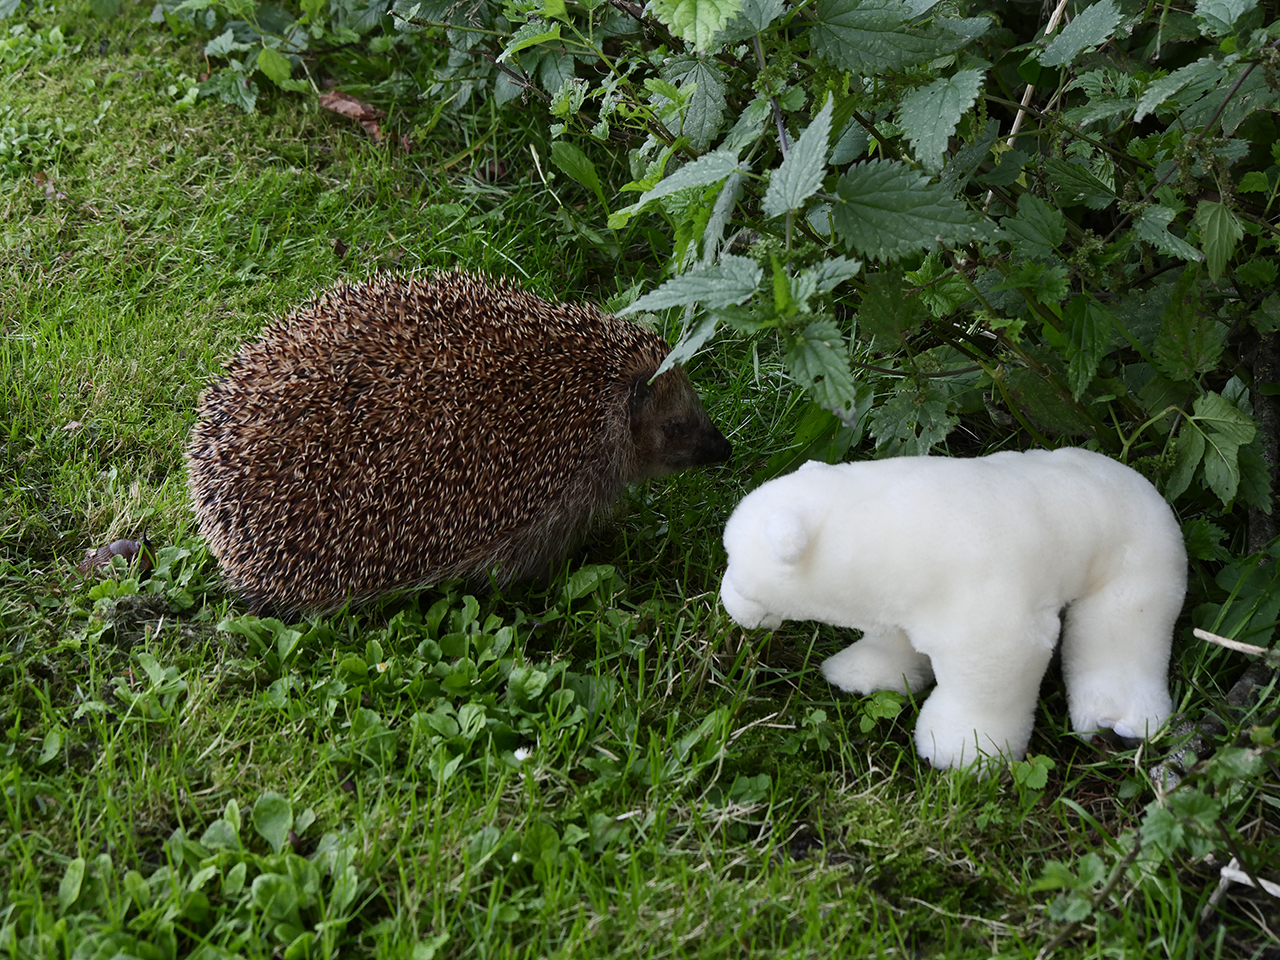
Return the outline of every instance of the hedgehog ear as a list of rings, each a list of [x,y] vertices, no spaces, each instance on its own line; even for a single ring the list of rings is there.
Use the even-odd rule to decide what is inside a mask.
[[[651,374],[645,373],[633,381],[628,398],[629,413],[633,421],[637,418],[643,409],[647,406],[654,394],[653,388],[649,382]]]

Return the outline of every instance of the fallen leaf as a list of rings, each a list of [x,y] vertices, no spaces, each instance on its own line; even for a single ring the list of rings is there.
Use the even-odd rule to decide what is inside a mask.
[[[382,133],[377,120],[386,116],[385,112],[369,104],[363,102],[339,90],[331,90],[319,95],[319,102],[322,107],[357,121],[376,142],[382,142]]]

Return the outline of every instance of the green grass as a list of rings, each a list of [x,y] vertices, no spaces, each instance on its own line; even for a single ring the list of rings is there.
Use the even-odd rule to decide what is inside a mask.
[[[1060,679],[1047,679],[1028,762],[988,779],[923,769],[910,746],[915,704],[837,696],[813,668],[849,637],[802,623],[771,636],[737,630],[716,606],[722,520],[771,456],[783,450],[803,407],[771,357],[730,341],[691,371],[737,451],[733,465],[635,489],[553,586],[467,601],[457,590],[291,627],[245,617],[198,540],[186,496],[181,451],[200,390],[244,336],[336,280],[384,269],[455,265],[518,277],[545,294],[608,300],[657,267],[641,234],[618,262],[572,231],[574,191],[536,175],[527,146],[543,134],[514,116],[446,116],[412,156],[373,146],[354,125],[288,99],[246,117],[216,102],[180,103],[202,66],[198,43],[180,44],[131,6],[116,23],[64,16],[65,45],[48,40],[52,14],[22,20],[45,39],[10,45],[0,66],[0,459],[4,487],[0,529],[0,954],[11,956],[744,957],[1032,956],[1065,930],[1058,956],[1263,956],[1272,908],[1264,896],[1236,886],[1201,917],[1218,876],[1194,841],[1226,860],[1219,822],[1264,875],[1275,866],[1276,792],[1252,767],[1234,785],[1220,769],[1195,773],[1173,818],[1185,835],[1163,856],[1154,831],[1135,860],[1125,860],[1154,793],[1146,772],[1176,741],[1170,734],[1136,752],[1069,736]],[[1186,642],[1174,670],[1175,692],[1191,721],[1218,707],[1241,662]],[[84,549],[147,530],[162,566],[142,584],[127,570],[86,581],[73,570]],[[510,169],[497,184],[470,175],[496,158]],[[1267,737],[1263,708],[1231,728]],[[1194,793],[1215,804],[1216,818],[1196,820]],[[1192,602],[1223,602],[1206,580]]]

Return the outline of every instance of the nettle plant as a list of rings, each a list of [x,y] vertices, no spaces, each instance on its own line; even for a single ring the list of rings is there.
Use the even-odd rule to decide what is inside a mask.
[[[1165,493],[1227,510],[1238,502],[1269,514],[1273,431],[1258,429],[1255,405],[1280,390],[1274,339],[1280,324],[1274,208],[1280,181],[1276,123],[1280,22],[1268,23],[1256,0],[1200,0],[1192,11],[1113,0],[1059,4],[1046,23],[1027,22],[1012,4],[971,5],[955,0],[657,0],[645,6],[623,0],[306,1],[295,15],[276,5],[162,0],[154,15],[184,29],[195,23],[214,35],[205,51],[231,65],[203,88],[251,108],[256,70],[286,89],[307,88],[317,54],[358,40],[372,54],[424,58],[429,44],[449,46],[426,76],[402,72],[390,80],[456,109],[485,97],[547,111],[554,166],[587,189],[600,207],[562,212],[581,236],[610,255],[658,237],[669,279],[626,306],[625,313],[681,308],[685,331],[668,362],[686,361],[722,330],[779,337],[787,371],[816,403],[798,429],[796,446],[834,459],[869,433],[879,455],[926,453],[945,442],[964,417],[969,448],[998,446],[1014,431],[1040,443],[1090,442],[1159,478]],[[608,179],[624,149],[631,179],[615,187]]]

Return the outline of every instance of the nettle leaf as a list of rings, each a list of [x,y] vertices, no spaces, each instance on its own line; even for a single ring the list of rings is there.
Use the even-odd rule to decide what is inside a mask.
[[[759,264],[747,257],[725,255],[718,264],[697,268],[669,280],[656,289],[638,299],[617,314],[623,316],[644,310],[657,310],[700,302],[710,309],[740,304],[749,298],[759,286],[764,272]]]
[[[652,6],[653,14],[677,36],[694,46],[697,51],[704,52],[710,48],[716,36],[742,9],[743,0],[654,0]]]
[[[857,274],[862,266],[862,262],[858,260],[849,260],[842,256],[825,260],[817,266],[806,269],[803,274],[812,276],[816,292],[823,293],[828,292],[844,281]]]
[[[966,242],[988,234],[987,228],[977,215],[940,185],[930,185],[924,175],[897,161],[872,160],[855,166],[839,179],[836,191],[840,201],[833,206],[832,215],[837,231],[848,247],[874,259],[892,260],[934,247],[939,243]]]
[[[686,364],[713,336],[720,318],[713,312],[707,312],[691,327],[685,333],[664,359],[654,376],[658,376],[674,366]]]
[[[595,166],[582,150],[567,142],[558,140],[552,143],[551,156],[554,163],[564,172],[592,191],[607,211],[608,207]]]
[[[833,107],[833,100],[829,95],[827,101],[809,126],[793,145],[785,158],[772,175],[762,205],[764,213],[769,217],[776,217],[798,208],[820,188],[826,165]]]
[[[1081,165],[1051,158],[1045,161],[1044,168],[1054,192],[1055,198],[1064,205],[1082,203],[1091,209],[1098,210],[1104,209],[1117,199],[1114,191],[1085,167]]]
[[[1026,256],[1048,258],[1066,237],[1066,221],[1062,213],[1030,193],[1023,193],[1018,200],[1018,211],[1015,217],[1005,217],[1001,222],[1001,228],[1008,235],[1015,249]]]
[[[1190,381],[1217,367],[1225,342],[1227,327],[1202,306],[1195,268],[1187,268],[1177,283],[1170,301],[1163,314],[1163,322],[1154,346],[1154,357],[1158,370],[1174,381]]]
[[[1227,70],[1224,64],[1211,58],[1201,58],[1150,84],[1138,102],[1133,121],[1139,123],[1163,103],[1191,84],[1215,80]]]
[[[1236,244],[1244,236],[1244,230],[1233,212],[1222,202],[1201,201],[1197,206],[1195,220],[1200,230],[1206,263],[1211,280],[1217,282],[1234,251]]]
[[[886,349],[895,349],[928,318],[921,299],[907,294],[909,287],[898,268],[888,267],[868,276],[858,311],[858,332],[861,337],[870,338]]]
[[[796,340],[786,356],[786,364],[793,377],[806,388],[820,405],[841,419],[846,426],[852,426],[857,420],[854,404],[855,389],[848,356],[848,348],[840,331],[832,321],[823,319],[811,322]]]
[[[737,154],[733,151],[721,149],[708,153],[685,165],[661,181],[651,189],[642,194],[636,205],[637,210],[651,200],[663,197],[682,189],[699,186],[706,186],[720,182],[735,172],[740,172]]]
[[[1198,262],[1204,259],[1204,255],[1192,245],[1168,232],[1168,226],[1176,215],[1175,210],[1157,204],[1146,207],[1135,220],[1133,229],[1138,238],[1153,245],[1162,252],[1185,260]]]
[[[961,70],[950,78],[942,78],[922,88],[918,88],[902,98],[898,113],[898,122],[911,143],[916,157],[927,170],[934,172],[940,171],[948,142],[961,118],[972,106],[980,89],[984,74],[981,69]]]
[[[278,86],[283,84],[290,78],[292,71],[292,65],[288,58],[277,50],[264,46],[259,52],[257,59],[257,68]]]
[[[229,27],[220,35],[207,42],[204,48],[204,54],[208,57],[225,57],[232,52],[250,50],[251,44],[236,42],[234,30]]]
[[[1205,443],[1204,434],[1189,421],[1185,420],[1176,440],[1175,449],[1176,455],[1174,467],[1165,483],[1164,494],[1167,499],[1174,500],[1188,488],[1204,455]]]
[[[899,0],[819,0],[816,7],[817,21],[811,29],[811,44],[815,52],[834,67],[864,76],[874,76],[885,72],[923,63],[953,51],[968,42],[968,37],[934,27],[912,27],[907,22],[914,16],[910,5]]]
[[[733,44],[752,37],[768,28],[785,10],[785,0],[745,0],[739,15],[729,22],[717,40],[719,44]]]
[[[1085,49],[1100,46],[1111,38],[1123,17],[1114,0],[1101,0],[1078,14],[1054,39],[1038,58],[1042,66],[1053,67],[1067,65]]]
[[[1083,295],[1072,300],[1063,311],[1064,333],[1067,344],[1068,380],[1074,400],[1079,400],[1096,373],[1100,361],[1110,348],[1114,318],[1099,301],[1089,295]]]
[[[1195,17],[1204,35],[1215,37],[1224,37],[1232,34],[1234,26],[1243,15],[1253,10],[1256,6],[1256,0],[1196,0]]]
[[[948,414],[946,401],[938,390],[930,389],[921,393],[911,383],[903,382],[894,395],[874,410],[870,418],[869,429],[876,442],[876,450],[886,449],[898,456],[926,456],[933,447],[942,442],[959,421],[957,417]]]
[[[1193,407],[1195,418],[1194,425],[1204,432],[1203,473],[1206,483],[1224,504],[1230,504],[1234,499],[1240,483],[1239,448],[1253,440],[1256,428],[1251,419],[1219,394],[1209,393],[1194,400]]]
[[[536,18],[528,21],[520,26],[512,35],[506,46],[496,59],[496,63],[502,63],[524,49],[546,42],[558,40],[560,36],[560,23],[553,23],[548,30],[546,21]]]
[[[683,93],[690,93],[679,133],[689,138],[691,147],[698,152],[705,150],[722,128],[726,106],[725,66],[712,58],[696,57],[675,57],[664,66],[660,75]]]

